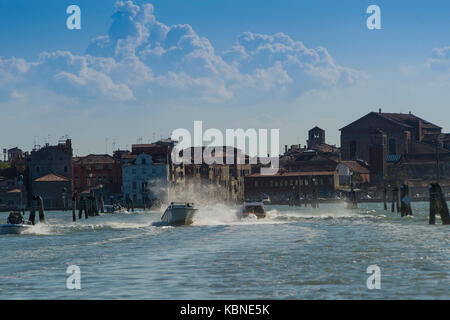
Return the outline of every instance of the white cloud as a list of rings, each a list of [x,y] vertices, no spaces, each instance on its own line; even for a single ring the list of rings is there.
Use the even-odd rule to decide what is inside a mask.
[[[433,70],[447,73],[448,72],[450,71],[450,46],[445,47],[433,49],[431,58],[427,59],[426,66]]]
[[[359,78],[360,72],[338,65],[326,49],[322,47],[309,49],[300,41],[296,41],[285,34],[266,35],[246,32],[239,36],[233,48],[221,55],[217,53],[209,40],[200,36],[189,24],[166,25],[155,18],[153,4],[136,5],[131,1],[117,1],[108,34],[93,39],[86,51],[85,55],[78,56],[66,51],[46,52],[41,54],[38,60],[32,63],[19,59],[0,60],[0,91],[6,87],[11,96],[12,91],[19,85],[22,93],[27,87],[40,88],[44,91],[51,90],[80,100],[87,99],[134,101],[141,99],[148,100],[152,95],[170,90],[170,100],[177,96],[212,103],[245,99],[250,96],[256,100],[275,95],[287,95],[295,91],[294,96],[311,88],[352,84]]]

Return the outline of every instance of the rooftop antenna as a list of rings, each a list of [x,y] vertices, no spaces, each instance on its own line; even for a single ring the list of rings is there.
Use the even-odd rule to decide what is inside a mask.
[[[104,153],[108,154],[108,139],[106,136],[105,141],[105,150],[106,152]]]
[[[114,151],[115,150],[116,140],[117,139],[113,139],[112,146],[112,150]]]

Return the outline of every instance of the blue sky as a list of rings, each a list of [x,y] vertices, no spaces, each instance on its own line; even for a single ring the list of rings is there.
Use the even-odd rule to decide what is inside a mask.
[[[18,146],[30,150],[35,139],[41,145],[50,137],[50,142],[55,143],[58,137],[68,134],[74,140],[74,148],[78,154],[106,152],[105,138],[110,152],[114,140],[115,146],[124,148],[142,138],[145,142],[161,135],[168,136],[172,130],[181,127],[192,129],[192,120],[203,120],[205,128],[279,128],[281,144],[305,143],[307,130],[317,124],[327,130],[327,142],[339,144],[339,128],[361,116],[380,107],[387,112],[412,112],[450,130],[448,103],[450,96],[450,3],[446,1],[315,1],[252,1],[173,0],[153,1],[77,1],[49,0],[43,1],[1,0],[0,8],[0,148]],[[72,3],[81,7],[82,30],[67,30],[65,10]],[[380,6],[382,29],[370,31],[366,27],[366,9],[371,3]]]

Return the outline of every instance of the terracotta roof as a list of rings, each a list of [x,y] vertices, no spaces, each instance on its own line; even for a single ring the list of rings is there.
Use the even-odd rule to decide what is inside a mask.
[[[341,163],[345,165],[354,171],[363,174],[369,174],[370,172],[370,170],[358,162],[356,161],[341,161]]]
[[[392,113],[374,112],[370,112],[364,116],[341,128],[338,130],[342,130],[346,128],[351,126],[363,118],[369,115],[374,115],[378,116],[395,123],[400,126],[407,128],[413,128],[413,125],[407,121],[415,121],[422,120],[422,128],[437,129],[442,129],[442,128],[423,119],[418,117],[411,113]]]
[[[73,162],[79,164],[87,164],[108,163],[115,163],[116,161],[113,157],[107,154],[89,154],[89,155],[82,157],[75,157],[73,158]]]
[[[378,115],[391,120],[399,122],[405,125],[408,125],[404,123],[405,121],[412,120],[416,121],[418,120],[422,120],[422,127],[425,128],[431,128],[440,129],[442,128],[438,126],[418,117],[413,114],[409,113],[406,114],[402,113],[378,113]]]
[[[137,155],[129,154],[124,154],[120,157],[123,159],[125,158],[125,159],[129,158],[127,159],[136,159],[137,157]]]
[[[325,153],[339,152],[340,150],[341,149],[335,146],[324,143],[319,143],[321,144],[317,144],[311,147],[311,149],[319,151]]]
[[[60,181],[66,182],[70,181],[70,180],[63,176],[51,173],[50,173],[34,180],[34,182],[62,182]]]
[[[14,189],[7,191],[7,193],[21,193],[21,190],[19,189]]]

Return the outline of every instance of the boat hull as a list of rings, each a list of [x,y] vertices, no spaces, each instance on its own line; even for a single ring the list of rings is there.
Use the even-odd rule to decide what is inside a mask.
[[[181,226],[182,225],[191,225],[193,222],[194,216],[198,209],[192,208],[167,208],[161,219],[164,223],[171,225]]]
[[[32,227],[31,225],[19,224],[1,224],[0,227],[0,234],[20,234],[25,231],[30,229]]]

